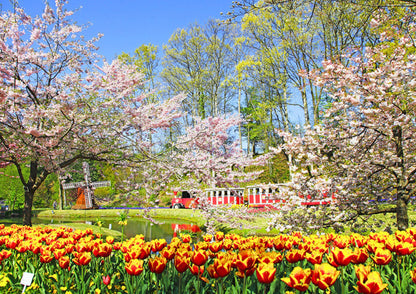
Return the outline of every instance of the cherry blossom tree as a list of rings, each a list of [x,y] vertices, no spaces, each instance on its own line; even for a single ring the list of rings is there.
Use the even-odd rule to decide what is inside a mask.
[[[245,207],[230,209],[212,208],[205,193],[206,188],[227,188],[231,191],[244,183],[255,179],[260,175],[261,171],[246,172],[245,167],[266,164],[272,153],[262,155],[255,158],[248,157],[240,147],[239,141],[235,139],[239,123],[243,120],[237,116],[228,117],[208,117],[204,119],[197,117],[193,117],[194,125],[183,129],[183,134],[171,144],[171,148],[155,160],[146,162],[139,169],[144,170],[143,177],[147,180],[142,184],[148,195],[156,195],[168,186],[177,185],[172,189],[177,191],[185,190],[199,198],[199,208],[207,222],[207,227],[213,229],[214,224],[213,220],[236,227],[241,227],[241,220],[249,218]]]
[[[324,110],[324,119],[313,129],[308,129],[302,138],[282,133],[286,143],[282,148],[288,155],[292,155],[296,164],[293,176],[293,191],[288,193],[288,206],[275,217],[275,225],[284,223],[283,218],[289,223],[311,228],[341,225],[344,221],[355,220],[361,216],[390,212],[396,214],[398,229],[403,230],[409,226],[408,205],[416,190],[416,119],[415,115],[416,105],[416,59],[414,38],[415,34],[415,15],[409,12],[398,21],[388,18],[381,13],[372,22],[373,29],[380,31],[380,43],[376,46],[366,48],[364,53],[358,56],[353,50],[345,57],[349,60],[348,67],[336,62],[329,61],[323,62],[323,70],[301,74],[309,77],[316,85],[324,88],[331,101],[329,108]],[[301,201],[300,194],[321,197],[324,192],[335,192],[336,198],[329,207],[311,208],[307,210],[297,209]],[[392,206],[379,206],[381,199],[387,200]]]
[[[200,187],[230,187],[238,185],[243,182],[249,181],[257,177],[261,173],[257,172],[248,173],[244,172],[243,168],[251,165],[261,164],[265,163],[266,157],[261,157],[254,159],[247,157],[241,148],[238,140],[234,140],[232,136],[232,131],[243,121],[237,116],[226,117],[210,117],[203,119],[196,117],[194,126],[187,127],[184,135],[180,136],[174,146],[172,157],[179,161],[180,163],[175,170],[175,174],[179,176],[181,180],[182,188],[191,189],[200,189]]]
[[[25,191],[25,198],[23,224],[31,226],[31,212],[34,194],[48,175],[61,170],[78,160],[85,159],[115,161],[129,160],[133,162],[140,162],[151,156],[151,144],[147,139],[149,134],[161,129],[170,127],[173,121],[181,115],[179,108],[182,98],[178,96],[160,103],[144,103],[145,95],[135,96],[135,91],[143,82],[143,75],[137,72],[133,66],[123,64],[116,60],[110,63],[102,62],[98,55],[95,43],[101,36],[87,40],[82,35],[82,28],[70,20],[73,12],[65,9],[63,0],[56,0],[54,10],[47,2],[42,16],[31,17],[17,6],[14,12],[4,11],[0,17],[0,158],[0,166],[13,164],[17,170]],[[22,172],[22,165],[28,165],[30,170],[29,177],[25,177]]]

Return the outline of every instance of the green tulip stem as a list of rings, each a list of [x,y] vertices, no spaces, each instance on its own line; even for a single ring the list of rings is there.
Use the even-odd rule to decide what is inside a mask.
[[[246,289],[247,291],[246,286],[246,281],[247,277],[246,279],[246,274],[244,271],[243,285],[243,289],[242,294],[246,294]]]
[[[179,277],[178,288],[178,293],[182,293],[181,290],[181,281],[182,275],[183,274],[179,273]]]
[[[217,281],[219,289],[218,293],[221,294],[223,293],[223,278],[218,278],[218,281]]]
[[[345,282],[344,271],[344,267],[341,267],[340,271],[341,269],[341,293],[344,294],[346,293],[345,288]]]
[[[401,289],[401,283],[402,285],[401,281],[400,268],[400,264],[401,260],[399,255],[397,253],[397,266],[398,282]]]

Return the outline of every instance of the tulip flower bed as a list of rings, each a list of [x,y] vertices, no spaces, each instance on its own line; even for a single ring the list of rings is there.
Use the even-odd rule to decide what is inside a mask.
[[[21,293],[23,286],[19,283],[24,272],[34,273],[33,283],[26,289],[25,293],[228,293],[382,293],[414,293],[416,277],[415,264],[416,229],[398,231],[393,235],[383,232],[363,236],[358,234],[344,235],[332,234],[305,236],[298,232],[270,237],[243,237],[219,232],[214,235],[203,235],[203,241],[193,243],[189,235],[173,238],[169,245],[163,238],[146,242],[141,235],[122,242],[115,242],[112,237],[102,238],[89,229],[82,231],[65,228],[10,226],[0,225],[0,293]]]

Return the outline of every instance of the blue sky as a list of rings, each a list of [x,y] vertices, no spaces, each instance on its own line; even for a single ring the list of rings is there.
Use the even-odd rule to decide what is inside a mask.
[[[178,28],[186,28],[190,25],[196,23],[203,25],[210,19],[221,18],[220,12],[229,12],[233,0],[114,0],[69,0],[67,7],[71,9],[83,7],[72,16],[80,24],[91,24],[86,32],[86,36],[92,36],[102,32],[104,36],[97,44],[100,48],[99,53],[109,60],[114,58],[122,52],[132,53],[140,45],[150,43],[156,45],[161,49],[162,45],[167,43],[173,32]],[[19,4],[30,16],[42,14],[44,0],[18,0]],[[0,0],[3,11],[11,9],[10,0]],[[49,0],[53,8],[54,0]]]

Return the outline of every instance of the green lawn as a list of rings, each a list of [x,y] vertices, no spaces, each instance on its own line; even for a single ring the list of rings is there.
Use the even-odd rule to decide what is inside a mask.
[[[78,219],[93,218],[91,219],[104,218],[120,218],[120,214],[127,213],[129,218],[142,218],[145,210],[139,209],[98,209],[96,210],[44,210],[37,213],[37,217],[42,218],[57,218],[74,219],[74,220]],[[204,221],[199,212],[189,209],[154,209],[149,212],[149,216],[150,216],[156,219],[168,219],[183,220],[193,222],[199,225],[203,225]]]

